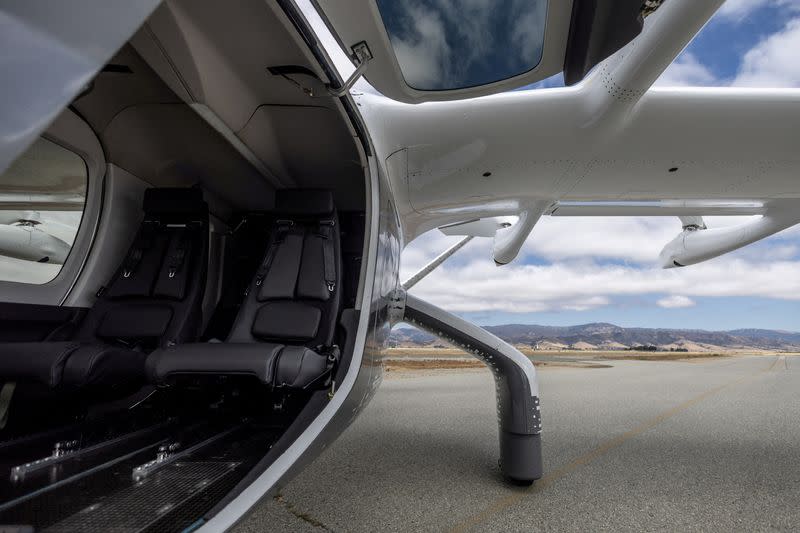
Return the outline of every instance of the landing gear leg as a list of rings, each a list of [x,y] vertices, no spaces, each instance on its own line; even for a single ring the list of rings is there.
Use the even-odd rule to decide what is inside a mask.
[[[500,467],[503,474],[514,482],[529,483],[542,477],[541,424],[537,377],[534,365],[526,356],[488,331],[417,298],[407,295],[405,305],[404,320],[463,349],[485,363],[495,376],[500,443]]]

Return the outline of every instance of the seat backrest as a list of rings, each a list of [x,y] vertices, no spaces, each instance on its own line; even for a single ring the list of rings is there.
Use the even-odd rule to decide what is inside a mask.
[[[312,347],[332,345],[341,304],[342,265],[339,226],[332,196],[329,191],[315,190],[281,190],[276,195],[276,214],[266,254],[247,290],[247,294],[228,337],[229,342],[274,342]]]
[[[199,189],[189,188],[146,189],[143,204],[144,218],[132,245],[109,284],[99,291],[97,300],[79,329],[74,340],[87,341],[100,341],[148,350],[172,344],[196,340],[202,323],[202,304],[208,264],[208,208]]]

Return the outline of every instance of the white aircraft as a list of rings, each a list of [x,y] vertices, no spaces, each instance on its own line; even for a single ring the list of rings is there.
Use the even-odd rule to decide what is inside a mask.
[[[74,234],[76,228],[71,228],[53,221],[43,222],[40,213],[33,211],[0,211],[0,255],[8,257],[41,263],[49,263],[63,265],[69,253],[70,245],[60,238],[53,234],[60,231]]]
[[[44,140],[80,157],[87,176],[82,219],[68,254],[52,252],[63,264],[57,276],[45,285],[0,281],[0,445],[4,483],[0,485],[0,522],[60,530],[221,531],[231,527],[257,502],[287,482],[337,437],[368,404],[382,378],[382,355],[391,326],[402,319],[470,351],[493,371],[497,386],[500,469],[512,481],[530,483],[542,476],[542,428],[536,371],[528,358],[487,331],[404,291],[457,250],[452,248],[404,284],[399,281],[399,255],[405,245],[436,227],[451,235],[494,238],[494,263],[509,264],[542,216],[676,216],[677,238],[666,244],[659,258],[665,268],[689,266],[748,245],[800,222],[799,89],[652,88],[653,83],[715,12],[724,0],[502,0],[480,19],[469,2],[365,0],[243,0],[234,3],[209,0],[75,0],[71,2],[20,2],[0,7],[3,86],[0,96],[0,172],[14,164],[36,169]],[[707,228],[704,215],[761,215],[738,227]],[[514,91],[563,72],[566,88]],[[12,231],[37,231],[26,216],[10,220]],[[20,255],[3,239],[0,253],[37,260],[41,253]],[[60,167],[57,157],[39,171],[44,182]],[[30,173],[31,193],[41,190],[38,173]]]

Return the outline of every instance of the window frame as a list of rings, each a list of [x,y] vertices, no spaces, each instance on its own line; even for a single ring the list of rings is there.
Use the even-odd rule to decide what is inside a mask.
[[[408,103],[419,103],[429,101],[444,101],[476,97],[503,92],[532,84],[563,71],[566,49],[572,17],[572,0],[548,0],[542,56],[540,62],[531,70],[503,80],[467,88],[434,90],[421,90],[413,88],[406,83],[378,7],[376,0],[309,0],[345,52],[349,53],[351,47],[361,42],[366,42],[373,56],[364,74],[365,78],[382,94],[397,101]]]
[[[102,148],[96,136],[87,123],[70,110],[65,110],[41,136],[45,139],[79,156],[86,166],[86,194],[83,212],[76,236],[66,260],[58,274],[51,281],[41,284],[11,281],[0,281],[0,301],[10,303],[22,303],[48,305],[62,305],[75,285],[89,256],[97,231],[103,204],[106,163]]]

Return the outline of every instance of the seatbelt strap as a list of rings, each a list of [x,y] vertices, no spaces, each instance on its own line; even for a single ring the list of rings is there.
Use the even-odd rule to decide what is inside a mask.
[[[154,230],[150,222],[143,227],[141,232],[137,238],[126,259],[123,268],[123,278],[129,278],[135,271],[140,263],[145,251],[152,246],[153,238],[152,234]]]
[[[180,270],[184,263],[187,255],[190,244],[191,243],[184,232],[179,238],[180,239],[178,245],[169,258],[167,263],[168,265],[168,278],[174,278],[175,274]]]
[[[6,426],[8,420],[10,404],[12,399],[16,383],[14,382],[6,382],[0,390],[0,431]]]
[[[123,269],[123,278],[129,278],[133,274],[141,261],[143,254],[143,249],[138,247],[134,247],[131,251],[126,259],[124,268]]]
[[[334,292],[336,285],[336,269],[334,248],[334,244],[332,234],[335,224],[335,220],[321,220],[319,229],[320,231],[320,236],[323,240],[322,244],[323,248],[323,258],[325,282],[329,292]]]
[[[294,222],[290,220],[278,220],[275,225],[277,225],[275,237],[260,267],[257,273],[256,280],[256,285],[257,287],[261,285],[269,270],[278,250],[283,243],[287,234],[294,225]]]

